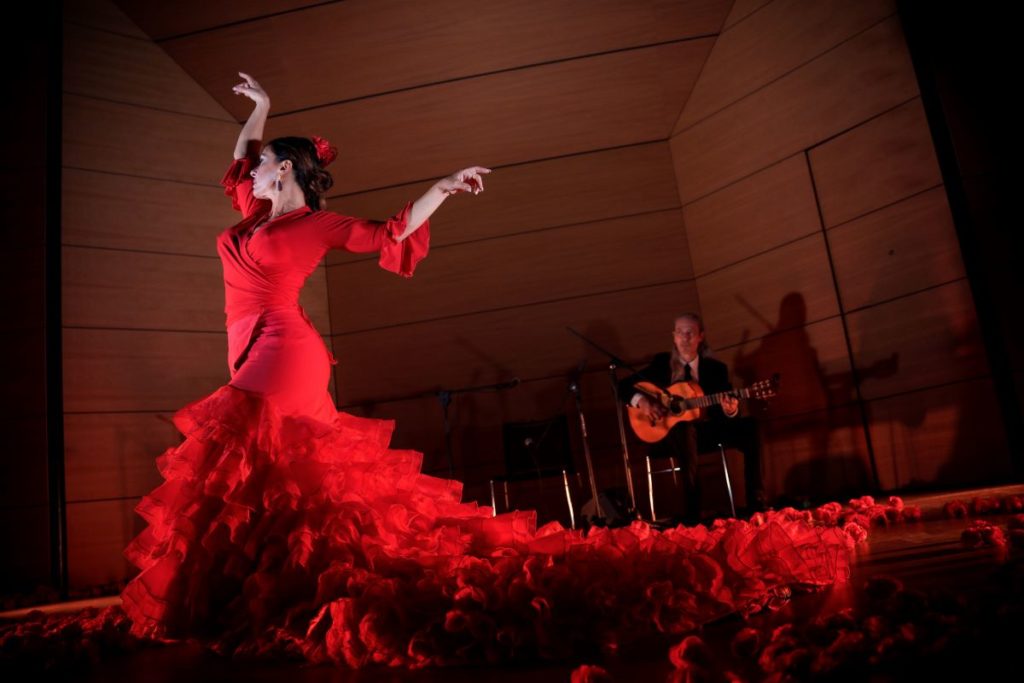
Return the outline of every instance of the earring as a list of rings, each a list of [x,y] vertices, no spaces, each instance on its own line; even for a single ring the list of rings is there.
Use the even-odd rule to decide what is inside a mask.
[[[277,180],[277,191],[282,191],[282,184],[280,176]]]

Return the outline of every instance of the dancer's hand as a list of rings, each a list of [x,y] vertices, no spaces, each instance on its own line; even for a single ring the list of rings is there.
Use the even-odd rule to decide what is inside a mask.
[[[471,192],[476,195],[484,190],[482,174],[487,174],[492,171],[486,167],[475,166],[458,171],[436,183],[436,187],[442,191],[445,195],[451,195],[460,192]]]
[[[234,94],[241,94],[251,99],[258,104],[262,104],[269,105],[270,101],[267,93],[257,81],[249,75],[242,72],[238,72],[245,81],[232,87]]]

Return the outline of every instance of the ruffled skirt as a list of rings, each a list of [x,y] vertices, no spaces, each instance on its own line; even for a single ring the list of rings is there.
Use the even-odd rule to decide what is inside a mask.
[[[136,635],[165,638],[199,637],[225,652],[281,655],[356,667],[372,662],[406,667],[536,657],[563,657],[594,649],[611,650],[655,634],[677,635],[725,614],[755,612],[782,589],[828,586],[848,578],[853,540],[845,531],[798,514],[773,513],[750,522],[729,520],[712,525],[657,531],[641,522],[619,529],[568,530],[553,522],[537,530],[535,512],[515,512],[493,516],[491,508],[461,501],[461,484],[422,474],[420,453],[388,448],[393,422],[360,418],[339,411],[331,421],[282,414],[271,399],[228,385],[178,411],[174,421],[186,439],[156,460],[166,482],[142,499],[137,510],[149,524],[124,552],[141,571],[123,591],[122,600]]]

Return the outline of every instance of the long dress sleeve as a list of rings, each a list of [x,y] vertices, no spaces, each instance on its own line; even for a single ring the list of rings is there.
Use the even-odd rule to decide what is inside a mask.
[[[359,253],[380,252],[379,264],[381,268],[406,277],[411,277],[417,264],[429,253],[429,220],[424,221],[418,229],[404,240],[398,242],[397,237],[405,231],[413,203],[409,201],[404,209],[386,221],[379,221],[350,217],[327,211],[321,212],[324,216],[322,234],[325,245],[329,248]]]
[[[250,172],[255,165],[256,159],[253,151],[249,151],[245,157],[233,160],[221,181],[225,195],[231,198],[233,208],[242,213],[243,217],[247,218],[271,203],[266,200],[253,197],[252,186],[253,182]]]

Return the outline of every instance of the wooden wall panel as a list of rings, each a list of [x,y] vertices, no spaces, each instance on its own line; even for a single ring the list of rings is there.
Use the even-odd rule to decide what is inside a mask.
[[[146,527],[145,521],[134,513],[134,507],[138,502],[138,497],[108,501],[71,503],[67,506],[69,583],[77,587],[110,584],[121,580],[134,572],[134,567],[123,558],[122,551],[134,537]]]
[[[749,338],[763,335],[770,331],[797,327],[838,314],[838,306],[823,237],[818,233],[696,279],[705,325],[709,338],[716,347],[728,346]]]
[[[906,487],[935,487],[958,488],[974,484],[1004,481],[1013,474],[1006,447],[1006,437],[991,380],[983,378],[868,402],[867,407],[871,420],[871,434],[883,488],[889,490]]]
[[[226,140],[217,168],[211,167],[204,185],[122,175],[111,175],[105,172],[65,168],[63,172],[63,221],[62,228],[63,244],[70,245],[216,257],[216,238],[221,231],[241,220],[241,215],[231,209],[230,199],[223,194],[223,189],[217,184],[229,165],[231,156]]]
[[[672,210],[652,214],[596,222],[435,249],[411,281],[381,270],[373,260],[331,267],[330,272],[330,302],[335,334],[576,297],[629,287],[645,286],[686,279],[692,275],[679,211]]]
[[[68,23],[64,28],[64,89],[65,93],[145,106],[161,110],[231,121],[232,117],[194,81],[190,79],[165,51],[149,40],[113,34],[106,30]],[[118,78],[110,78],[115,72]]]
[[[229,93],[238,69],[259,76],[279,107],[288,112],[322,105],[326,99],[344,101],[447,81],[489,77],[497,72],[666,42],[716,34],[729,7],[729,0],[698,0],[686,2],[663,2],[659,0],[597,0],[586,3],[585,12],[574,0],[520,0],[514,3],[489,2],[476,5],[471,13],[458,0],[434,0],[428,4],[402,0],[350,0],[340,3],[323,3],[302,11],[274,11],[272,16],[224,25],[180,38],[162,41],[162,47],[209,92],[221,94],[220,103],[240,119],[246,105]],[[182,31],[181,20],[198,29],[222,23],[205,3],[192,14],[176,6],[171,13],[149,3],[133,2],[126,10],[157,39]],[[231,12],[239,17],[254,16],[260,5]],[[229,65],[222,70],[210,69],[210,64]]]
[[[225,0],[215,3],[203,2],[199,0],[187,0],[171,5],[134,0],[115,0],[117,5],[142,27],[153,40],[159,41],[183,34],[208,30],[224,24],[246,24],[277,13],[287,13],[307,7],[314,7],[325,4],[322,0]]]
[[[777,372],[780,376],[779,394],[770,401],[763,416],[758,412],[761,417],[775,418],[807,413],[848,405],[856,401],[852,370],[840,318],[835,317],[813,324],[772,334],[731,347],[717,349],[715,355],[729,366],[734,386],[746,386],[756,381],[769,378]],[[709,339],[715,344],[714,328],[708,328]]]
[[[670,152],[667,143],[661,141],[503,167],[486,176],[484,193],[473,197],[457,196],[446,201],[433,220],[431,240],[433,247],[479,240],[529,231],[678,208],[679,204]],[[384,219],[395,213],[430,187],[431,182],[389,188],[331,199],[327,208],[343,214]],[[335,250],[326,257],[328,264],[364,259],[369,257]]]
[[[861,388],[864,397],[870,399],[986,375],[989,371],[977,327],[974,305],[967,282],[961,280],[855,312],[847,316],[855,362],[863,380]]]
[[[62,9],[65,25],[70,24],[92,27],[118,34],[144,39],[148,39],[148,35],[116,5],[108,0],[62,0]]]
[[[510,164],[663,139],[677,116],[682,95],[687,92],[713,39],[705,39],[610,54],[438,85],[421,91],[406,91],[274,117],[270,136],[287,133],[324,135],[345,152],[348,163],[333,168],[337,193],[349,193],[444,176],[463,166],[478,164],[494,168]]]
[[[775,0],[744,21],[721,34],[681,115],[674,132],[683,130],[825,53],[895,13],[895,3],[891,0],[874,0],[852,3],[845,0],[829,0],[809,3],[804,0]]]
[[[208,185],[219,181],[227,167],[239,129],[238,123],[157,110],[150,108],[66,94],[64,98],[64,135],[63,162],[65,167],[102,171],[109,174],[122,174]]]
[[[136,329],[215,332],[225,330],[224,295],[221,264],[218,258],[157,254],[116,250],[67,247],[63,250],[64,324],[70,327],[105,327]],[[325,332],[330,329],[324,272],[322,268],[311,275],[300,296],[301,303],[319,329]]]
[[[334,337],[334,351],[341,364],[335,367],[340,399],[344,404],[393,398],[447,386],[463,386],[505,381],[517,376],[523,379],[561,374],[576,365],[584,352],[593,357],[564,327],[572,326],[625,358],[646,357],[668,344],[671,311],[696,308],[696,291],[690,281],[578,298],[551,303],[428,322]]]
[[[695,273],[701,275],[795,240],[820,231],[820,221],[806,158],[803,154],[797,154],[685,206],[682,212]]]
[[[160,332],[64,328],[64,347],[65,411],[70,412],[157,411],[175,410],[228,382],[226,333],[164,331]]]
[[[922,191],[942,185],[942,180],[920,97],[914,99],[810,151],[810,160],[826,226],[834,226]]]
[[[827,235],[844,310],[851,311],[923,289],[961,278],[965,275],[957,237],[943,186],[911,197],[830,230]]]
[[[104,249],[65,247],[62,251],[64,325],[71,327],[105,327],[162,330],[222,331],[224,327],[224,306],[221,264],[217,258],[156,254]]]
[[[716,114],[671,138],[681,201],[685,204],[837,134],[873,116],[906,102],[919,92],[898,20],[892,17]]]
[[[171,421],[172,412],[133,412],[129,413],[107,413],[69,414],[64,417],[66,447],[65,454],[65,467],[67,483],[67,499],[72,502],[146,495],[163,481],[156,467],[156,458],[168,448],[179,444],[182,437]]]

